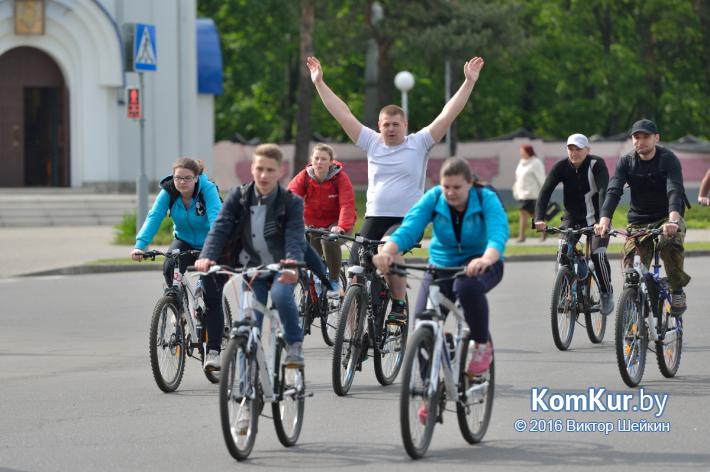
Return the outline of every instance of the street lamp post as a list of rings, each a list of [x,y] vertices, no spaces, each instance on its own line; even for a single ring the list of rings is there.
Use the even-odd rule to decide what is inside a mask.
[[[405,120],[409,121],[408,120],[408,109],[407,92],[413,88],[415,81],[414,76],[410,72],[406,71],[401,71],[395,75],[394,82],[395,86],[401,91],[401,101],[405,116]]]

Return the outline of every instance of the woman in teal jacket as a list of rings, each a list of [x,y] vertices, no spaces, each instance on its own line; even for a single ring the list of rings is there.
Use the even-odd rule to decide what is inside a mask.
[[[387,273],[391,264],[401,259],[401,254],[415,246],[429,223],[433,223],[433,234],[429,249],[429,262],[433,265],[443,267],[466,266],[467,278],[458,278],[442,287],[442,293],[451,298],[456,297],[460,301],[476,347],[467,371],[471,375],[481,374],[487,370],[491,362],[493,349],[488,337],[488,321],[489,313],[486,293],[501,281],[503,273],[502,255],[509,235],[507,216],[495,192],[487,188],[476,188],[473,184],[472,174],[467,162],[459,158],[449,158],[442,165],[440,184],[426,192],[405,217],[400,227],[394,232],[372,261],[382,272]],[[430,279],[425,278],[421,287],[415,312],[421,312],[426,307],[426,296]]]
[[[147,246],[151,243],[163,220],[168,213],[173,221],[173,232],[174,238],[168,250],[178,249],[182,251],[193,250],[201,250],[208,232],[219,214],[222,204],[216,185],[207,178],[202,162],[184,157],[174,162],[172,174],[161,181],[161,190],[136,237],[135,247],[131,253],[131,257],[138,261],[142,260],[142,255]],[[219,366],[209,364],[210,358],[216,358],[221,348],[223,317],[220,288],[214,277],[203,277],[202,282],[204,291],[208,337],[207,354],[205,358],[205,369],[218,370]],[[172,287],[173,271],[172,260],[166,258],[163,267],[164,276],[168,287]],[[179,262],[180,272],[184,273],[187,266],[193,264],[197,257],[185,255],[181,257]]]

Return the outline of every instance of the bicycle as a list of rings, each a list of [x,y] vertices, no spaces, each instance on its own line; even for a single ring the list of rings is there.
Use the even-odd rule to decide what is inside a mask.
[[[601,296],[598,277],[593,262],[590,257],[591,237],[594,233],[593,226],[581,228],[566,228],[548,227],[544,231],[550,234],[559,234],[565,236],[559,239],[556,264],[557,271],[552,293],[550,309],[552,333],[554,344],[561,351],[567,350],[571,343],[576,322],[582,325],[579,321],[579,314],[584,312],[585,326],[590,341],[595,344],[602,343],[606,331],[607,317],[601,313]],[[582,235],[587,235],[584,253],[579,249],[576,240]]]
[[[154,379],[158,387],[164,392],[169,393],[175,391],[180,385],[184,372],[186,356],[196,358],[203,366],[207,343],[207,330],[205,324],[205,306],[201,282],[198,280],[192,285],[189,280],[188,271],[184,276],[179,269],[179,257],[186,255],[199,256],[200,251],[196,250],[181,251],[177,249],[167,254],[157,250],[146,251],[142,254],[143,258],[154,260],[156,256],[162,256],[173,260],[173,276],[172,285],[166,289],[165,293],[158,301],[153,310],[149,332],[149,358]],[[231,324],[231,310],[228,303],[223,303],[224,327],[222,350],[226,345]],[[212,383],[219,383],[219,371],[204,371],[206,378]],[[199,356],[193,356],[196,348]]]
[[[259,417],[266,402],[271,402],[275,429],[280,442],[286,447],[295,445],[301,432],[306,396],[313,396],[306,392],[304,367],[285,363],[285,346],[278,311],[274,308],[269,309],[257,301],[250,286],[261,275],[274,275],[284,268],[300,268],[306,265],[302,263],[285,265],[277,264],[245,269],[217,265],[210,268],[207,274],[228,274],[232,277],[225,285],[223,293],[227,297],[231,287],[240,308],[240,318],[232,323],[229,340],[222,359],[222,374],[219,389],[220,419],[223,434],[227,448],[232,456],[239,461],[245,460],[250,455],[256,439]],[[264,334],[258,326],[254,311],[260,311],[271,327]]]
[[[459,302],[453,302],[442,293],[440,284],[458,277],[466,277],[465,267],[439,267],[405,264],[393,264],[391,270],[393,274],[407,275],[406,270],[425,271],[433,276],[428,289],[426,310],[414,315],[415,325],[404,359],[400,398],[400,425],[404,447],[409,456],[415,459],[423,457],[428,449],[436,422],[443,423],[443,414],[449,402],[455,402],[459,428],[465,440],[471,444],[481,442],[487,430],[492,412],[495,383],[495,368],[493,356],[487,373],[469,378],[466,368],[475,348]],[[448,314],[454,315],[455,327],[453,333],[444,332],[444,325]]]
[[[321,283],[317,275],[310,270],[305,270],[294,293],[296,298],[296,302],[299,309],[301,326],[305,334],[310,334],[313,323],[318,320],[324,341],[329,346],[333,347],[338,324],[340,306],[343,299],[343,294],[336,300],[327,298],[327,290]],[[322,230],[307,227],[306,233],[315,234],[329,241],[339,241],[339,235]],[[343,262],[339,276],[342,288],[346,286],[345,260]]]
[[[645,367],[647,349],[655,352],[659,369],[663,376],[669,378],[674,377],[679,367],[682,353],[683,324],[681,315],[671,314],[671,296],[666,277],[660,277],[659,248],[658,239],[662,232],[662,228],[647,228],[631,232],[616,230],[608,231],[611,236],[622,235],[634,242],[635,250],[632,268],[624,269],[624,289],[620,297],[615,326],[615,348],[618,367],[623,381],[630,387],[636,387],[642,379]],[[653,240],[653,261],[652,272],[641,262],[640,241],[648,236]],[[655,344],[655,351],[649,345],[649,337]]]
[[[335,338],[332,362],[332,380],[334,392],[340,396],[346,395],[353,383],[355,372],[362,370],[362,362],[367,359],[370,345],[373,349],[374,368],[377,380],[382,385],[390,385],[395,379],[401,367],[408,336],[408,323],[392,324],[386,322],[387,310],[391,300],[390,290],[384,277],[376,271],[372,258],[378,247],[387,241],[372,240],[359,236],[339,235],[339,238],[359,243],[359,265],[347,268],[347,277],[349,281],[341,307],[339,322]],[[408,319],[408,298],[405,298],[405,313]]]

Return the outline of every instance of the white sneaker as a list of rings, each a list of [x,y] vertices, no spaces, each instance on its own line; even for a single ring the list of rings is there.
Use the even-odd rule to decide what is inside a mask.
[[[287,345],[287,355],[285,359],[285,364],[290,367],[300,367],[304,365],[304,361],[303,350],[302,342],[294,342],[294,343]]]
[[[340,298],[342,287],[340,282],[339,280],[337,281],[330,281],[330,282],[332,286],[333,284],[334,288],[327,291],[327,298],[336,300]]]
[[[208,351],[204,359],[204,364],[203,369],[206,371],[219,371],[221,368],[221,359],[220,352],[213,350],[208,350]]]
[[[236,429],[238,435],[246,435],[249,429],[251,416],[250,413],[250,408],[249,404],[245,404],[241,406],[239,411],[235,429]]]

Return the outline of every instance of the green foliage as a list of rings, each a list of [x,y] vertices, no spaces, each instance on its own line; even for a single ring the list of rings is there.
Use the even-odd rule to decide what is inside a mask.
[[[471,101],[457,121],[458,139],[487,139],[524,127],[544,138],[558,139],[575,132],[610,136],[626,131],[632,122],[642,116],[656,120],[665,141],[689,134],[708,137],[707,124],[710,119],[710,28],[710,2],[687,0],[498,0],[415,0],[404,4],[396,0],[379,0],[385,13],[382,23],[372,26],[368,20],[371,1],[353,0],[316,0],[314,47],[323,64],[326,81],[360,118],[363,112],[365,55],[369,38],[376,40],[380,53],[379,105],[400,101],[391,79],[398,70],[408,69],[415,75],[416,85],[410,93],[410,127],[416,130],[430,123],[443,107],[444,59],[451,59],[453,93],[462,79],[461,64],[474,55],[482,55],[487,61]],[[236,132],[265,141],[289,141],[295,136],[296,96],[299,64],[299,2],[268,0],[198,0],[199,14],[216,20],[222,45],[226,92],[216,101],[216,138],[227,139]],[[348,139],[316,97],[311,112],[311,129],[323,135],[342,140]]]
[[[122,222],[113,227],[117,230],[113,244],[128,245],[134,246],[136,235],[136,214],[134,212],[123,215]],[[161,224],[152,244],[157,245],[169,245],[173,239],[173,225],[172,221],[169,217],[165,217]]]

